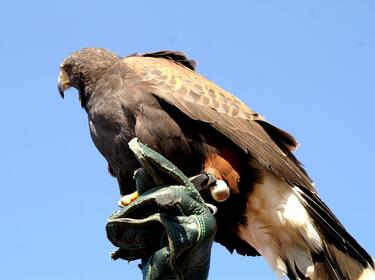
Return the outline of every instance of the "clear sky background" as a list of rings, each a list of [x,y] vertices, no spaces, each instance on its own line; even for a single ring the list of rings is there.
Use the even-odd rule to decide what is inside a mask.
[[[374,172],[375,144],[375,2],[371,0],[348,1],[135,1],[15,1],[1,0],[0,5],[0,213],[0,279],[40,280],[49,279],[142,279],[136,262],[111,261],[109,255],[113,248],[105,235],[106,218],[117,209],[118,190],[116,181],[107,174],[106,163],[92,143],[89,134],[86,114],[80,107],[75,90],[68,91],[64,101],[59,97],[56,86],[60,62],[70,53],[80,48],[89,46],[104,47],[123,55],[132,53],[167,49],[183,51],[198,61],[198,71],[234,94],[273,123],[295,135],[301,144],[297,154],[316,183],[321,196],[351,233],[371,254],[375,255],[374,213],[375,179]],[[276,279],[262,258],[243,257],[229,254],[222,246],[214,245],[209,279]]]

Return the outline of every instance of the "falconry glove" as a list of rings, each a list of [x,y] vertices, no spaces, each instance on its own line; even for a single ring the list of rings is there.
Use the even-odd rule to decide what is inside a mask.
[[[129,261],[141,258],[143,279],[152,280],[161,279],[196,280],[207,279],[209,269],[211,248],[216,231],[216,222],[210,210],[187,177],[170,162],[160,155],[146,146],[134,139],[128,144],[144,168],[136,170],[135,177],[139,198],[132,203],[115,213],[110,217],[106,227],[108,239],[119,249],[112,254],[113,259],[121,258]]]

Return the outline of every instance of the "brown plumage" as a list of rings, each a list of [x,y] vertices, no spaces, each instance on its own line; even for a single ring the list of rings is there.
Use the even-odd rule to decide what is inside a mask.
[[[318,197],[312,182],[292,153],[297,145],[296,140],[289,134],[273,126],[235,97],[194,71],[195,63],[179,52],[165,51],[140,55],[133,55],[123,58],[103,49],[89,48],[74,53],[64,60],[61,66],[59,89],[62,94],[70,85],[78,89],[81,102],[88,114],[91,136],[98,149],[108,161],[110,171],[118,180],[121,194],[127,194],[135,190],[132,173],[140,166],[126,145],[134,136],[172,161],[188,176],[196,175],[203,170],[226,182],[232,191],[228,201],[220,203],[214,202],[208,193],[202,193],[206,200],[216,204],[219,210],[216,216],[218,227],[216,240],[232,251],[247,255],[263,255],[278,275],[287,275],[292,279],[359,279],[363,271],[368,271],[373,275],[373,261],[363,248],[350,236],[331,211]]]

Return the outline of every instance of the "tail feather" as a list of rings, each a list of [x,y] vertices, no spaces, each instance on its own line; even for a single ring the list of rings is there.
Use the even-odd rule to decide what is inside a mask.
[[[330,280],[375,280],[374,262],[370,255],[365,251],[347,231],[325,204],[321,201],[317,195],[304,188],[293,186],[261,167],[255,166],[261,170],[262,179],[259,183],[255,183],[247,196],[247,201],[245,214],[247,222],[238,226],[238,236],[258,251],[281,278],[285,275],[291,279]]]
[[[372,274],[372,278],[362,278],[365,279],[375,279],[374,265],[374,261],[371,257],[346,230],[326,205],[317,195],[312,193],[308,190],[294,187],[294,190],[303,206],[304,206],[322,237],[323,243],[323,250],[320,257],[316,259],[317,266],[324,267],[324,270],[329,277],[323,278],[320,276],[317,278],[312,277],[311,279],[361,279],[362,275],[366,272],[367,276]],[[321,270],[316,269],[317,273]]]
[[[314,280],[338,280],[345,279],[340,272],[335,269],[333,265],[332,260],[321,254],[318,258],[314,259],[314,275],[309,279]]]

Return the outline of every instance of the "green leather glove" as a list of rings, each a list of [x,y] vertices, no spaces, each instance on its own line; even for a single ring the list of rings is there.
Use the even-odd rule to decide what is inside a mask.
[[[142,164],[143,169],[137,170],[135,177],[137,188],[140,195],[135,201],[112,215],[107,224],[107,237],[119,249],[111,255],[115,259],[121,258],[129,261],[138,259],[142,259],[142,267],[143,279],[151,280],[162,279],[196,280],[207,279],[209,269],[211,248],[216,231],[216,222],[211,212],[197,191],[185,175],[166,159],[134,139],[128,144]],[[166,181],[173,185],[164,185]]]

